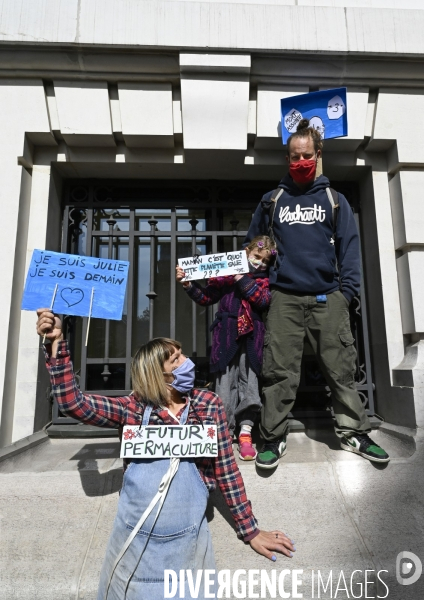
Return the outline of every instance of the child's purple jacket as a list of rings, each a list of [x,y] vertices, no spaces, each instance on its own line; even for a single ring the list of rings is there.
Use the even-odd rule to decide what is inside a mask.
[[[202,306],[208,306],[220,301],[219,307],[212,325],[213,337],[210,364],[210,372],[225,372],[226,368],[236,353],[242,340],[246,340],[246,350],[250,365],[256,374],[260,375],[262,368],[262,361],[265,327],[261,313],[269,307],[271,298],[268,276],[262,273],[248,273],[236,282],[234,276],[220,277],[210,279],[207,286],[203,289],[196,281],[186,290],[191,299]],[[253,331],[238,338],[237,319],[242,299],[248,300],[251,308],[251,316],[253,320]]]

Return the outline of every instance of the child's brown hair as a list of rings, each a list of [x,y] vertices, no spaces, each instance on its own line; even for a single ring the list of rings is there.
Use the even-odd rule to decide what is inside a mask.
[[[271,258],[275,257],[277,253],[276,246],[275,242],[268,236],[264,235],[260,235],[253,238],[251,242],[247,245],[246,249],[253,250],[256,246],[261,250],[267,250],[271,254]]]

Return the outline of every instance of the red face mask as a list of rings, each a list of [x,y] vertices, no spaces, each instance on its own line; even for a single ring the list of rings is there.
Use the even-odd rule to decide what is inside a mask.
[[[309,183],[313,181],[315,177],[316,169],[316,159],[303,159],[289,164],[289,172],[293,180],[298,183],[303,184]]]

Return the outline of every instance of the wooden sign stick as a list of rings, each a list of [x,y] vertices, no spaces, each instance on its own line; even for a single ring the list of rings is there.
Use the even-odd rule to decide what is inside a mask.
[[[52,300],[50,306],[50,311],[54,310],[53,309],[55,298],[57,292],[58,286],[58,284],[56,283],[52,298]],[[43,337],[42,343],[44,344],[45,342],[46,336],[46,332]]]
[[[88,341],[89,330],[91,318],[92,308],[94,293],[94,286],[92,289],[90,301],[89,315],[88,320],[86,336],[85,345],[86,347],[88,343]]]

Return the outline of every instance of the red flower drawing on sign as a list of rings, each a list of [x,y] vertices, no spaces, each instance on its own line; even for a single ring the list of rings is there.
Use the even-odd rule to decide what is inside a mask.
[[[127,440],[131,440],[135,435],[133,431],[132,430],[128,430],[124,432],[124,439]]]
[[[214,428],[210,427],[209,427],[207,432],[207,436],[210,438],[214,438],[215,436],[215,432]]]

